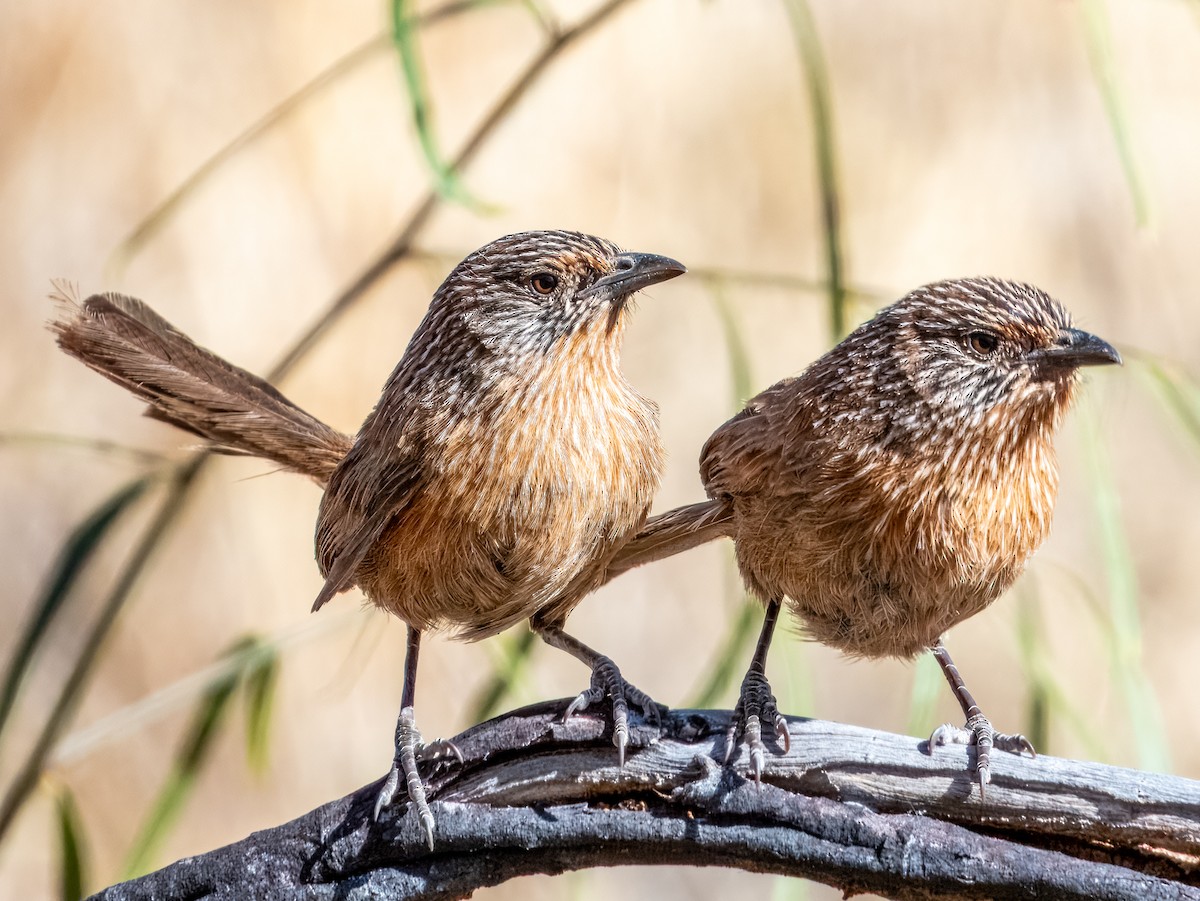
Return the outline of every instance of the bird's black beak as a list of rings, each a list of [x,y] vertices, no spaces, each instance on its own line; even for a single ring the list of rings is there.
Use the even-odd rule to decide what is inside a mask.
[[[613,269],[588,287],[581,296],[587,298],[602,296],[606,299],[614,300],[628,296],[648,286],[682,275],[687,271],[685,266],[672,258],[654,254],[640,253],[621,253],[615,259]]]
[[[1071,368],[1095,365],[1122,364],[1122,358],[1116,349],[1106,341],[1088,332],[1073,328],[1068,328],[1061,331],[1058,339],[1052,346],[1035,350],[1029,355],[1033,360],[1048,366]]]

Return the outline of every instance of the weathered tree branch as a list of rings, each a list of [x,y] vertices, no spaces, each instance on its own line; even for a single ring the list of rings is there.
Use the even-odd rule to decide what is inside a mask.
[[[377,785],[370,785],[295,820],[100,893],[108,901],[150,898],[456,898],[519,875],[628,864],[714,865],[812,878],[851,891],[872,891],[898,898],[957,898],[1200,899],[1200,782],[1066,759],[995,754],[985,802],[969,779],[967,748],[939,748],[934,755],[912,738],[813,720],[791,720],[792,750],[768,759],[761,790],[733,770],[717,765],[729,712],[673,710],[658,729],[643,724],[633,730],[630,759],[620,769],[601,721],[581,715],[565,725],[556,721],[565,701],[525,708],[472,728],[455,739],[466,760],[462,767],[438,762],[428,777],[437,820],[436,849],[428,851],[419,825],[401,802],[377,824],[370,819]]]

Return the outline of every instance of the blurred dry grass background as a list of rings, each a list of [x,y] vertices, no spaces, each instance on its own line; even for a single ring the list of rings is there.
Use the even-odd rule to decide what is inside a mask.
[[[1200,305],[1195,221],[1200,206],[1200,5],[1193,0],[924,0],[902,4],[813,0],[812,11],[828,68],[848,283],[860,290],[851,323],[920,282],[987,273],[1035,282],[1066,302],[1083,325],[1140,356],[1122,370],[1096,372],[1060,443],[1064,479],[1054,533],[1013,595],[952,633],[949,645],[985,709],[1001,729],[1034,729],[1050,671],[1064,703],[1051,703],[1045,751],[1200,776],[1194,688],[1200,678],[1200,614],[1190,553],[1200,540],[1200,432],[1189,434],[1177,412],[1200,410]],[[414,132],[383,2],[19,2],[0,6],[0,313],[0,547],[0,662],[10,659],[68,532],[123,483],[161,464],[153,458],[34,437],[95,438],[181,460],[188,440],[143,418],[132,399],[58,353],[44,327],[50,278],[138,295],[207,347],[263,372],[389,240],[432,182]],[[525,228],[573,227],[684,260],[695,273],[643,297],[623,355],[629,379],[659,401],[671,460],[659,508],[700,498],[694,462],[703,439],[740,403],[718,297],[749,346],[750,391],[799,370],[831,341],[812,119],[787,10],[776,2],[637,0],[564,53],[483,147],[462,180],[485,210],[444,203],[416,241],[423,253],[387,274],[283,384],[289,397],[346,431],[358,427],[451,262],[496,235]],[[319,584],[310,544],[319,491],[256,461],[222,460],[210,467],[123,609],[43,784],[0,844],[0,897],[46,896],[59,890],[54,794],[69,786],[87,839],[91,890],[116,879],[174,760],[205,679],[191,678],[247,633],[283,641],[266,768],[257,776],[247,764],[240,709],[221,732],[195,790],[151,864],[201,852],[302,813],[385,772],[402,677],[403,627],[345,597],[316,618],[306,612]],[[617,658],[633,681],[672,706],[693,700],[743,608],[726,547],[709,547],[620,579],[576,610],[572,631]],[[448,157],[545,40],[528,4],[500,2],[427,28],[419,37],[439,145]],[[915,666],[856,662],[786,636],[776,642],[770,665],[783,710],[918,734],[959,713],[944,686],[912,715]],[[74,591],[25,683],[0,752],[0,786],[15,774],[126,555],[158,502],[155,494],[122,520]],[[797,885],[729,871],[617,869],[500,887],[491,897],[720,896],[728,892],[803,893]],[[427,641],[417,702],[426,736],[459,732],[512,638],[473,646]],[[158,203],[235,136],[345,54],[377,36],[381,48],[224,163],[160,230],[125,258],[116,249]],[[573,693],[587,680],[580,665],[539,647],[503,706]],[[1125,99],[1125,131],[1150,210],[1143,226],[1104,99],[1107,66]],[[1145,359],[1176,364],[1174,389],[1156,388]],[[536,3],[554,21],[577,22],[582,4]],[[1098,21],[1110,25],[1111,57],[1090,58]],[[1161,735],[1139,686],[1143,678],[1163,712]]]

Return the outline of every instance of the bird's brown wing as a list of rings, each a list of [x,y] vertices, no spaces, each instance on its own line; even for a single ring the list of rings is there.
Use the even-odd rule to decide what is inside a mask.
[[[313,605],[314,612],[337,594],[352,587],[360,564],[384,531],[411,503],[421,484],[420,452],[415,442],[403,438],[393,443],[385,457],[367,438],[361,437],[334,473],[322,502],[317,522],[316,543],[318,563],[326,580]]]
[[[741,411],[714,432],[703,447],[700,462],[700,474],[707,493],[713,499],[770,491],[770,486],[780,483],[780,470],[795,454],[798,446],[806,443],[812,435],[811,413],[802,401],[800,380],[792,378],[778,382],[750,400]]]

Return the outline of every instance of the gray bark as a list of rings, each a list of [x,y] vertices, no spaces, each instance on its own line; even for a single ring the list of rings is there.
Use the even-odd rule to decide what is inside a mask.
[[[427,778],[437,823],[436,848],[430,853],[419,825],[401,800],[376,823],[370,819],[378,782],[292,821],[97,894],[108,901],[153,898],[456,898],[519,875],[631,864],[689,864],[802,876],[854,891],[873,891],[894,898],[959,898],[1200,899],[1200,782],[1080,761],[995,753],[985,801],[969,777],[970,748],[929,749],[917,739],[814,720],[791,719],[791,752],[768,756],[761,790],[744,778],[745,751],[731,768],[720,766],[729,712],[677,710],[664,717],[661,730],[639,723],[631,731],[631,754],[621,769],[601,721],[583,714],[565,725],[557,721],[564,701],[525,708],[472,728],[456,739],[466,764],[435,763]]]

